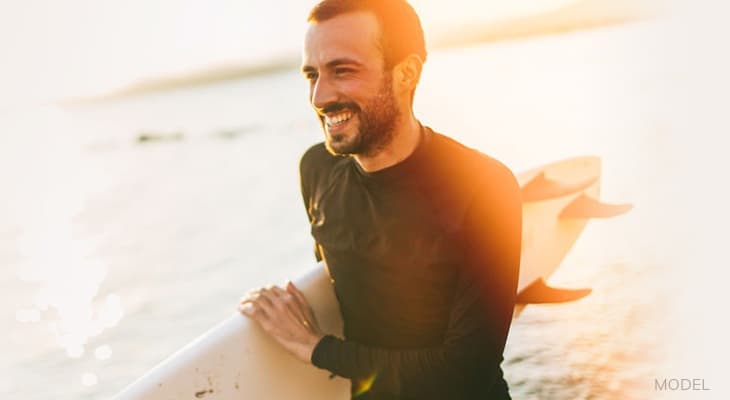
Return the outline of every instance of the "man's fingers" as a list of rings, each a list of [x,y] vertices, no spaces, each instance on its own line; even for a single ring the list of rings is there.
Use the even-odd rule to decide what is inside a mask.
[[[273,288],[269,289],[261,290],[260,296],[260,300],[265,303],[268,308],[276,308],[281,310],[283,305],[279,299]]]
[[[276,287],[271,287],[271,288],[261,292],[261,297],[270,303],[271,308],[267,309],[272,317],[276,315],[275,319],[279,320],[287,316],[300,323],[306,326],[309,324],[307,311],[301,307],[293,296],[280,288]]]
[[[251,303],[247,303],[245,304],[241,304],[238,306],[238,310],[245,315],[250,317],[254,317],[253,316],[255,312],[255,306]]]
[[[248,304],[238,306],[239,311],[243,314],[259,322],[268,319],[268,315],[264,309],[254,303],[246,303]]]
[[[307,301],[303,295],[290,280],[286,286],[287,292],[291,294],[296,298],[299,303],[304,305],[308,305]]]
[[[239,305],[249,304],[253,303],[254,299],[255,298],[253,298],[244,297],[240,299]]]
[[[268,318],[279,319],[287,314],[299,322],[309,327],[312,323],[316,324],[316,320],[313,312],[306,299],[300,291],[290,282],[286,285],[286,290],[276,286],[270,286],[253,290],[241,298],[239,305],[239,310],[246,315],[255,319]]]
[[[297,301],[309,320],[316,323],[316,318],[312,309],[308,302],[304,296],[299,290],[292,282],[288,282],[287,287],[287,292],[291,293]]]
[[[307,314],[306,310],[302,306],[294,295],[283,289],[277,287],[272,290],[276,293],[278,299],[292,314],[297,320],[301,322],[306,324]]]
[[[246,296],[249,296],[253,297],[257,296],[260,292],[260,291],[264,289],[265,288],[254,288],[256,289],[252,289],[246,293]]]
[[[272,288],[269,294],[271,300],[280,311],[290,313],[297,321],[303,322],[306,316],[305,312],[298,303],[298,302],[293,296],[293,295],[278,287],[272,287]]]
[[[249,304],[249,303],[262,310],[268,315],[272,315],[274,306],[270,298],[267,294],[267,289],[258,290],[254,296],[244,300],[239,305]]]
[[[265,288],[259,288],[255,289],[252,289],[239,299],[240,304],[243,304],[251,302],[258,298],[263,290],[265,290]]]

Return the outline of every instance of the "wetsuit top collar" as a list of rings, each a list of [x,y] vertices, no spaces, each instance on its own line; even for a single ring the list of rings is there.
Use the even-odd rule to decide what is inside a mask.
[[[424,165],[433,133],[430,128],[422,126],[419,121],[420,131],[420,136],[419,143],[411,154],[403,160],[391,166],[376,171],[370,172],[365,171],[353,157],[350,157],[350,161],[356,173],[366,181],[373,182],[379,182],[396,181],[414,176],[413,174],[418,172]]]

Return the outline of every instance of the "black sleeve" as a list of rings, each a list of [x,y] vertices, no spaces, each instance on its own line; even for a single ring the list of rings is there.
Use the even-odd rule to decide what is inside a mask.
[[[300,173],[300,187],[303,200],[308,219],[311,225],[312,219],[311,209],[313,200],[312,195],[316,184],[317,178],[316,167],[320,164],[323,157],[323,144],[321,143],[309,148],[301,158],[299,167]],[[316,241],[314,244],[314,255],[317,262],[322,261],[322,257]]]
[[[491,176],[484,189],[479,191],[471,203],[464,224],[462,243],[466,261],[457,283],[457,289],[444,342],[440,346],[417,349],[389,349],[366,346],[352,341],[327,336],[318,343],[312,355],[312,364],[352,380],[356,384],[383,393],[396,394],[404,398],[459,398],[477,394],[487,394],[501,374],[500,364],[514,309],[519,272],[521,240],[522,208],[519,186],[511,172],[500,164],[499,172]]]

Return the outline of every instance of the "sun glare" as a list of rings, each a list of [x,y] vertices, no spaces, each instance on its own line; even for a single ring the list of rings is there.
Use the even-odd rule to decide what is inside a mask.
[[[103,330],[117,324],[123,315],[121,300],[117,294],[110,293],[100,299],[99,290],[107,275],[106,264],[93,256],[99,241],[99,236],[84,232],[79,217],[85,210],[89,196],[106,184],[103,172],[90,167],[87,158],[83,157],[74,120],[62,110],[52,107],[35,114],[35,123],[25,124],[23,134],[31,138],[26,155],[33,154],[35,162],[23,162],[26,183],[15,193],[17,205],[16,216],[22,228],[18,240],[20,259],[16,270],[17,278],[36,287],[30,304],[24,304],[16,312],[16,320],[25,323],[46,322],[56,342],[72,358],[82,357],[89,339],[100,334]],[[43,146],[37,146],[37,141],[43,142]]]

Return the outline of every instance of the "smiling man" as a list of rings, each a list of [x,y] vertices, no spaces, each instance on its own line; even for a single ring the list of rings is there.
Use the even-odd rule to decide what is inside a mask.
[[[518,183],[509,169],[494,159],[423,126],[412,112],[413,98],[427,54],[420,22],[413,8],[403,0],[324,0],[311,11],[305,41],[302,71],[309,83],[309,99],[323,126],[325,141],[310,148],[301,159],[301,189],[316,244],[316,257],[324,261],[332,280],[345,324],[343,339],[322,333],[307,302],[295,286],[262,288],[241,299],[240,309],[297,358],[351,380],[353,399],[510,399],[500,366],[514,307],[520,262],[521,198]]]

